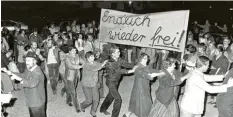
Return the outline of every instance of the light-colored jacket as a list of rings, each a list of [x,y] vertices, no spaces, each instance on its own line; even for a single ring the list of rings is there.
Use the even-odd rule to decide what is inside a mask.
[[[94,52],[94,49],[91,42],[90,41],[86,41],[84,47],[84,54],[85,56],[86,52],[90,51]]]
[[[185,89],[184,95],[181,102],[181,109],[193,114],[202,114],[204,109],[205,92],[212,93],[218,93],[225,92],[227,91],[227,87],[226,85],[216,86],[212,86],[207,83],[207,82],[222,81],[223,79],[223,75],[206,75],[201,72],[197,70],[193,70],[195,71],[192,71],[192,75],[187,79]]]
[[[65,59],[65,76],[67,79],[68,80],[73,81],[75,77],[79,76],[80,74],[79,67],[80,65],[78,64],[83,64],[84,62],[77,54],[76,57],[73,57],[69,55],[67,55]]]

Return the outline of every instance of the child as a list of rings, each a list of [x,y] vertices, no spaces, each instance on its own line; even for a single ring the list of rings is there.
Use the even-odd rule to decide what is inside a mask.
[[[98,88],[100,88],[100,84],[98,82],[98,71],[103,68],[103,67],[107,62],[107,60],[106,60],[102,63],[95,62],[94,59],[94,53],[90,51],[85,54],[86,60],[86,61],[83,66],[83,79],[82,77],[83,91],[85,95],[86,99],[83,103],[81,103],[82,112],[86,108],[92,104],[92,106],[90,114],[94,117],[96,117],[96,113],[99,102],[99,92]]]

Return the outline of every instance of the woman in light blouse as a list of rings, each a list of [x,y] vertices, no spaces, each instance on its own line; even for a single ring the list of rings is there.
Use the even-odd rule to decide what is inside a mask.
[[[197,58],[196,69],[193,70],[191,75],[186,82],[185,90],[184,95],[182,99],[180,107],[181,107],[181,117],[201,117],[202,113],[203,115],[204,106],[205,92],[212,93],[219,93],[226,92],[228,87],[229,87],[233,86],[233,80],[231,79],[229,80],[227,84],[219,86],[212,86],[207,83],[207,82],[222,81],[225,76],[226,75],[206,75],[202,72],[206,72],[209,66],[209,58],[205,56],[200,56]]]

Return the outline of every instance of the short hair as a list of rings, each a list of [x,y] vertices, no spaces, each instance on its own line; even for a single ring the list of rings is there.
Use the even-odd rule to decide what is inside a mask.
[[[223,52],[224,50],[222,46],[217,46],[216,49],[220,51],[218,52]]]
[[[48,41],[51,41],[52,45],[55,45],[55,41],[52,39],[48,39]]]
[[[65,44],[61,46],[60,47],[61,51],[65,53],[69,53],[69,46]]]
[[[67,32],[63,34],[66,38],[70,39],[69,32],[68,34]]]
[[[38,30],[39,29],[35,28],[31,31],[36,32],[38,32]]]
[[[138,63],[141,62],[144,57],[147,56],[149,60],[149,56],[145,53],[142,52],[139,56],[138,59]]]
[[[110,48],[109,53],[110,57],[116,50],[117,49],[119,49],[119,47],[115,45],[112,45]]]
[[[196,66],[197,68],[201,68],[202,66],[207,65],[207,61],[209,65],[210,59],[208,57],[204,56],[198,56],[197,60],[196,61]]]
[[[25,51],[28,51],[31,47],[31,45],[26,45],[24,48]]]
[[[93,34],[91,33],[87,33],[87,37],[90,36],[94,37],[93,36]]]
[[[200,43],[198,46],[198,48],[203,48],[204,50],[204,52],[207,48],[206,44],[204,43]]]
[[[177,63],[178,65],[179,61],[178,60],[172,57],[167,58],[162,64],[162,68],[164,69],[166,69],[171,66],[173,65],[171,64],[176,64]]]
[[[22,34],[23,30],[25,33],[25,30],[24,29],[20,29],[19,32],[19,34]]]
[[[76,36],[77,40],[79,37],[79,35],[82,35],[82,39],[84,39],[84,35],[82,33],[78,33]]]
[[[197,49],[196,48],[196,47],[191,44],[189,44],[185,47],[187,50],[188,51],[191,53],[195,53]]]
[[[38,43],[35,41],[31,41],[30,45],[32,46],[33,42],[34,44],[35,42],[38,47]]]
[[[85,58],[87,59],[91,56],[95,54],[93,53],[95,52],[89,51],[85,54]]]

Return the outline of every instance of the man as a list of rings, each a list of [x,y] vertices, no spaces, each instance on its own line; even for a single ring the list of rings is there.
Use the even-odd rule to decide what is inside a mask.
[[[25,98],[27,108],[28,106],[30,117],[46,117],[45,102],[46,98],[44,80],[45,80],[44,75],[42,71],[39,66],[38,67],[36,63],[37,61],[37,57],[35,53],[33,52],[28,52],[26,56],[26,68],[27,68],[24,73],[13,73],[5,69],[4,71],[9,75],[12,75],[12,80],[16,80],[20,81],[20,82],[24,88]]]
[[[194,40],[196,40],[198,43],[199,45],[199,36],[200,30],[199,29],[198,22],[196,21],[194,21],[194,23],[192,27],[193,36]]]
[[[38,33],[38,30],[36,29],[34,29],[33,32],[29,37],[30,42],[36,42],[39,46],[40,47],[43,39],[42,38]]]
[[[219,46],[218,46],[215,51],[215,55],[212,60],[212,65],[214,68],[215,69],[211,69],[210,74],[213,75],[217,75],[224,74],[226,73],[228,68],[229,62],[227,58],[223,53],[223,47]]]
[[[233,87],[229,87],[227,90],[227,92],[218,94],[216,104],[217,102],[218,113],[219,111],[219,117],[233,117],[233,97],[232,99],[233,95]],[[226,76],[223,82],[223,84],[227,84],[227,82],[228,82],[231,77],[232,79],[233,73],[233,69],[231,69]]]
[[[223,50],[226,51],[230,49],[229,45],[230,45],[231,42],[229,38],[228,37],[224,37],[223,42]]]
[[[207,57],[211,58],[209,59],[212,60],[215,54],[216,49],[215,44],[215,42],[210,42],[208,45],[206,52]]]
[[[93,53],[94,51],[93,38],[91,34],[89,32],[87,35],[87,40],[84,46],[84,54],[85,56],[86,52],[92,51]]]
[[[47,64],[49,75],[51,86],[54,96],[57,92],[57,84],[59,76],[59,65],[60,61],[59,54],[59,49],[55,46],[55,42],[51,39],[50,38],[47,42],[47,48],[45,48],[45,52],[47,56],[46,58]]]
[[[84,63],[84,61],[80,59],[80,58],[76,53],[76,49],[73,47],[69,47],[69,52],[65,60],[65,77],[67,82],[63,82],[65,83],[65,91],[67,93],[67,97],[66,102],[69,106],[72,106],[72,102],[75,107],[76,111],[77,112],[79,113],[80,112],[80,108],[79,103],[77,99],[77,96],[76,89],[78,81],[79,72],[78,70],[83,67],[79,64],[82,63]]]
[[[91,110],[90,112],[93,117],[96,117],[96,112],[98,107],[99,101],[100,94],[99,96],[99,94],[100,82],[98,79],[98,71],[104,67],[104,66],[107,62],[107,60],[106,60],[102,63],[96,62],[95,60],[94,53],[90,51],[91,52],[87,52],[85,56],[86,57],[86,61],[83,66],[83,70],[82,85],[83,91],[85,95],[86,100],[85,101],[81,103],[81,107],[84,112],[84,109],[91,105],[92,105]]]
[[[120,51],[118,47],[114,46],[113,45],[110,49],[110,53],[111,57],[109,61],[106,65],[106,85],[108,86],[109,90],[108,94],[105,99],[101,106],[100,111],[100,112],[106,114],[104,115],[108,115],[110,114],[107,110],[113,101],[114,100],[113,110],[112,113],[112,117],[118,117],[119,115],[122,102],[121,96],[120,95],[118,91],[119,83],[119,82],[121,78],[122,74],[126,74],[133,73],[137,67],[137,66],[133,67],[133,66],[133,64],[131,64],[127,63],[120,58]],[[123,69],[120,67],[128,68],[132,68],[134,69],[130,70]]]

